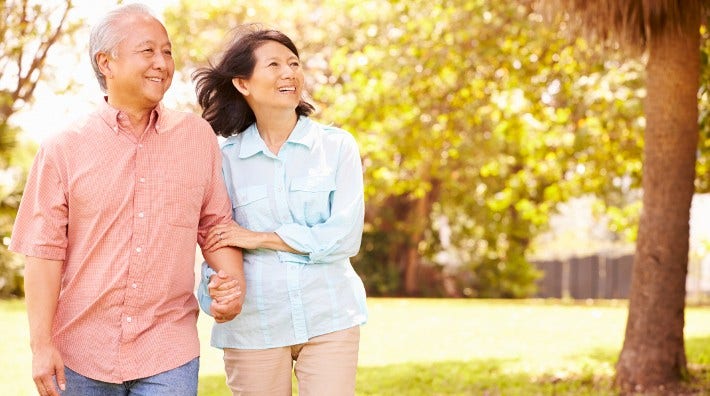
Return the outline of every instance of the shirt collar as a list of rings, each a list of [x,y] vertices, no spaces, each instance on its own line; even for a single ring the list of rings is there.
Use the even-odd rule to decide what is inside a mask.
[[[297,144],[302,145],[310,149],[313,145],[315,141],[316,131],[315,129],[317,125],[310,120],[307,116],[300,116],[295,127],[284,144]],[[240,158],[246,158],[261,152],[267,153],[268,151],[265,143],[261,138],[256,127],[256,122],[247,128],[243,133],[243,137],[239,155]]]
[[[115,134],[118,134],[122,125],[128,127],[128,118],[124,112],[109,105],[107,101],[107,96],[104,96],[102,101],[100,101],[98,112],[105,122],[108,124]],[[149,123],[149,131],[152,125],[158,134],[165,132],[163,131],[161,120],[162,120],[161,116],[164,110],[161,102],[151,111]]]

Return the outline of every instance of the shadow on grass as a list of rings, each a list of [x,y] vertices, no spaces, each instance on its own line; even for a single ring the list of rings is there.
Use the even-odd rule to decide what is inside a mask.
[[[571,374],[567,372],[562,379],[557,373],[534,374],[511,370],[517,361],[495,359],[460,361],[449,361],[426,363],[409,363],[372,367],[358,367],[357,395],[447,396],[461,395],[500,396],[506,395],[537,396],[614,396],[619,394],[613,386],[613,376],[606,371],[598,368],[616,363],[619,351],[612,349],[596,349],[578,356],[586,361],[585,366]],[[691,380],[681,386],[682,390],[673,395],[702,395],[710,389],[710,337],[697,337],[686,339],[686,349]],[[231,394],[225,384],[224,376],[217,375],[200,377],[199,396],[230,396]]]
[[[226,385],[224,375],[211,375],[209,376],[200,376],[198,384],[198,395],[203,396],[231,396],[231,393]]]
[[[393,395],[412,396],[425,395],[429,396],[440,395],[485,395],[489,396],[508,395],[614,395],[609,389],[610,380],[583,378],[560,380],[551,375],[544,375],[534,379],[527,373],[506,373],[504,369],[507,362],[500,360],[479,360],[475,361],[452,361],[420,364],[412,363],[400,364],[377,367],[359,367],[357,377],[357,395]],[[225,384],[224,375],[200,376],[198,396],[231,396]]]
[[[451,361],[431,363],[411,363],[373,367],[359,367],[357,376],[357,395],[400,395],[405,396],[466,395],[484,395],[488,396],[509,395],[614,395],[609,389],[610,379],[602,378],[566,378],[563,382],[551,375],[544,375],[534,378],[525,373],[505,373],[506,360],[477,360],[475,361]],[[224,376],[212,376],[200,377],[199,396],[229,396],[231,392],[226,388]]]
[[[688,379],[680,383],[674,390],[656,391],[649,391],[643,395],[656,395],[663,396],[672,395],[693,396],[710,395],[710,337],[689,337],[685,339],[685,348],[687,360],[688,372]],[[589,353],[588,357],[599,362],[609,362],[614,366],[619,356],[620,351],[604,349],[596,349]]]
[[[611,378],[595,377],[593,373],[580,375],[578,378],[568,377],[563,380],[551,374],[532,376],[526,372],[506,372],[506,360],[475,360],[473,361],[449,361],[426,364],[404,364],[379,367],[363,367],[358,370],[358,395],[365,395],[484,395],[490,396],[499,395],[612,395],[610,388]]]

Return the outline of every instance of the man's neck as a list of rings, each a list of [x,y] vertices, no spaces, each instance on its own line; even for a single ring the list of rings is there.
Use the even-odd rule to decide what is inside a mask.
[[[135,136],[140,137],[146,129],[150,121],[150,117],[155,107],[149,108],[138,108],[127,106],[122,106],[119,104],[112,103],[110,95],[108,99],[108,104],[125,114],[128,118],[132,127],[132,131]]]

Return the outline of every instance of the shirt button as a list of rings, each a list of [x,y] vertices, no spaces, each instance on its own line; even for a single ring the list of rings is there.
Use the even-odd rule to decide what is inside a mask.
[[[140,183],[144,183],[145,182],[145,178],[141,177],[139,180]]]
[[[145,217],[144,212],[139,212],[138,216],[139,218],[143,218]]]
[[[132,316],[131,318],[130,316],[126,318],[126,321],[129,323],[133,322],[132,321]]]
[[[135,283],[134,283],[130,286],[134,289],[138,288],[137,287],[137,284]]]
[[[141,247],[138,247],[134,250],[137,250],[135,251],[139,253],[143,250],[142,249]]]
[[[142,148],[143,146],[143,144],[138,144],[138,148]]]

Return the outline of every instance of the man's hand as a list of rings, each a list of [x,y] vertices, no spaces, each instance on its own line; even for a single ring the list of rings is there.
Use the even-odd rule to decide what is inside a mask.
[[[221,270],[216,275],[212,275],[208,285],[208,289],[210,296],[213,300],[210,307],[212,315],[217,323],[223,323],[232,320],[241,312],[243,301],[243,297],[242,286],[239,281],[232,276]]]
[[[52,344],[40,347],[33,348],[32,367],[32,376],[39,394],[43,396],[60,396],[55,384],[53,376],[56,376],[56,381],[62,391],[66,390],[66,381],[63,361],[58,350]]]

